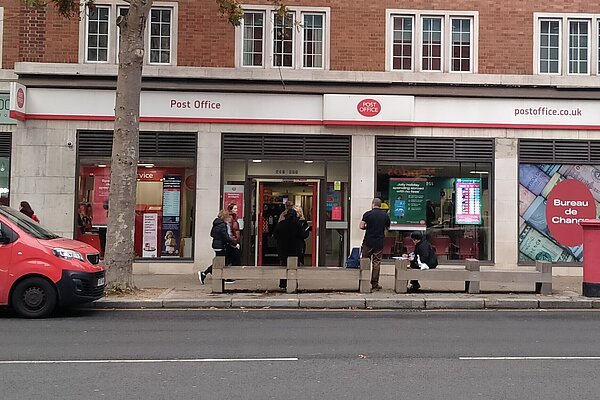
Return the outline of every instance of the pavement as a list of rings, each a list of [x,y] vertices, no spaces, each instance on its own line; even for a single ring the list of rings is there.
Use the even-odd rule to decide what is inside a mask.
[[[245,308],[272,309],[412,309],[416,310],[467,309],[600,309],[600,298],[589,298],[581,295],[582,277],[554,276],[553,281],[553,293],[549,295],[536,295],[533,285],[509,283],[481,283],[481,294],[464,294],[464,284],[460,282],[433,282],[421,281],[422,291],[414,294],[397,294],[393,292],[393,266],[382,265],[380,283],[384,288],[380,291],[366,294],[358,292],[357,282],[332,281],[329,287],[301,287],[298,294],[287,294],[278,289],[278,281],[239,281],[225,285],[225,293],[211,294],[211,278],[209,274],[204,285],[199,282],[197,275],[134,275],[134,283],[139,290],[133,295],[110,295],[84,307],[111,309],[212,309]]]

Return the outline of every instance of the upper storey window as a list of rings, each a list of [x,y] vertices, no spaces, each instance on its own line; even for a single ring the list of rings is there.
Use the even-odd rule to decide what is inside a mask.
[[[478,13],[464,13],[437,11],[387,10],[388,32],[386,44],[386,64],[388,70],[431,72],[476,72],[477,64],[477,35]]]
[[[582,75],[599,74],[600,68],[599,50],[600,28],[600,16],[596,15],[570,14],[539,14],[534,14],[535,26],[535,60],[534,69],[536,74],[570,75]]]
[[[242,67],[306,69],[304,68],[323,69],[328,68],[328,41],[329,33],[328,26],[329,8],[302,8],[288,7],[288,13],[283,16],[278,14],[270,7],[253,7],[245,10],[237,38],[236,65]]]
[[[109,4],[97,4],[93,10],[86,9],[85,17],[82,21],[83,48],[80,52],[83,56],[81,61],[88,63],[118,63],[118,45],[119,29],[116,23],[116,16],[125,16],[129,10],[127,6],[119,5],[115,3]],[[177,5],[169,5],[165,3],[155,2],[155,6],[150,11],[145,34],[146,50],[145,64],[174,65],[175,26]]]

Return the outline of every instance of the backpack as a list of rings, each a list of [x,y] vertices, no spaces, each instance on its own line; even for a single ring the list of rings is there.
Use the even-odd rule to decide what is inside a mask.
[[[345,267],[348,268],[359,268],[360,266],[360,249],[359,247],[356,247],[352,248],[351,252],[345,263]]]

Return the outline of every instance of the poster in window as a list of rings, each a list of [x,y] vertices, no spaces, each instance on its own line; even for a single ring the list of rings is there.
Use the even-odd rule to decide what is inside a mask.
[[[142,257],[147,258],[156,258],[158,253],[157,249],[158,219],[158,213],[145,213],[143,216],[143,238]]]
[[[180,247],[180,222],[181,190],[182,180],[181,176],[165,176],[163,182],[163,210],[162,227],[161,231],[163,236],[163,244],[161,254],[162,257],[179,257]]]
[[[390,178],[389,184],[391,229],[397,229],[406,226],[425,226],[426,222],[425,194],[427,185],[427,179],[423,178]]]
[[[597,217],[600,209],[600,165],[542,164],[519,164],[519,200],[523,207],[527,206],[522,216],[523,220],[520,227],[519,244],[519,261],[529,261],[542,260],[565,263],[583,261],[583,247],[580,243],[570,241],[577,235],[569,234],[563,238],[560,234],[561,230],[574,228],[571,224],[578,219],[583,218]],[[565,185],[573,185],[573,181],[577,181],[584,190],[567,189],[568,197],[560,193],[564,191]],[[576,207],[562,207],[564,201],[575,201]],[[588,197],[585,201],[575,196],[584,191]],[[529,200],[534,195],[533,201]]]

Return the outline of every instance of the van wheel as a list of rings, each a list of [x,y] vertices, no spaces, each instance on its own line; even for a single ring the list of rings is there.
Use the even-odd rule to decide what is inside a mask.
[[[53,285],[43,278],[33,277],[21,281],[15,288],[12,294],[11,301],[11,305],[19,316],[27,318],[43,318],[49,316],[55,310],[57,303],[57,294]]]

